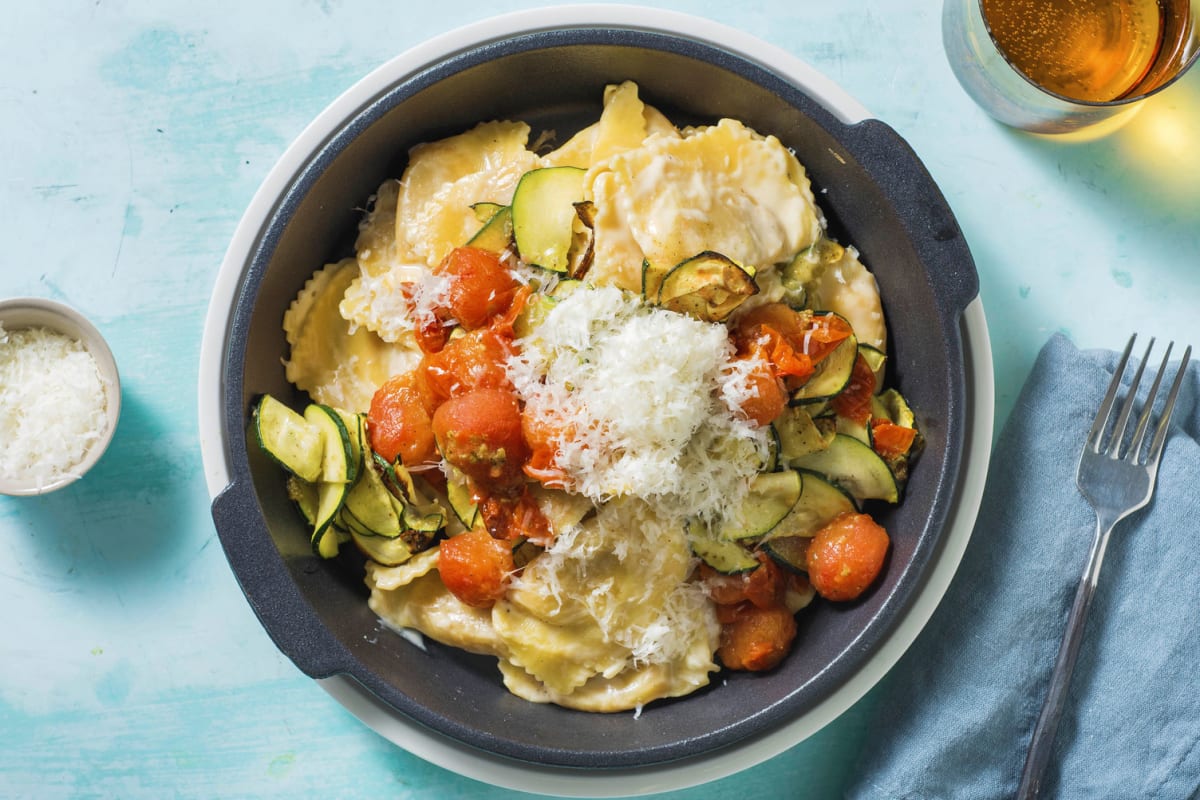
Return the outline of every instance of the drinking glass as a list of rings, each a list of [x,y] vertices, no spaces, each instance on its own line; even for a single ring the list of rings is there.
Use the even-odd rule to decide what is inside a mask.
[[[1036,133],[1065,134],[1100,125],[1116,127],[1145,99],[1176,81],[1197,59],[1200,49],[1200,7],[1189,0],[945,0],[943,11],[943,39],[949,62],[963,88],[990,115],[1009,126]]]

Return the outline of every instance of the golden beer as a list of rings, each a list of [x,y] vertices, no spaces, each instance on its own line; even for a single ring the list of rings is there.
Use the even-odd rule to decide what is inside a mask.
[[[1108,102],[1150,91],[1162,82],[1163,63],[1180,58],[1178,51],[1193,34],[1188,0],[981,0],[982,13],[996,46],[1014,67],[1041,88],[1072,100],[1087,102]]]

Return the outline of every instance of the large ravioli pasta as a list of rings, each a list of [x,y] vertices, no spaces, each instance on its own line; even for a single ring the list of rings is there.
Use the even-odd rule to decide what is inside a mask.
[[[413,355],[410,349],[386,342],[365,328],[355,328],[343,318],[339,308],[350,286],[358,279],[359,269],[355,259],[345,259],[328,265],[313,276],[285,314],[283,327],[290,347],[290,356],[285,363],[287,379],[319,402],[351,410],[365,410],[378,386],[390,376],[411,367]]]
[[[807,177],[798,161],[776,138],[760,136],[737,121],[727,119],[707,128],[686,130],[681,137],[656,137],[643,146],[626,150],[592,166],[586,180],[597,208],[595,236],[597,279],[632,290],[639,287],[643,260],[669,267],[704,250],[714,250],[743,263],[757,266],[777,264],[814,243],[822,230]]]
[[[396,212],[396,241],[404,243],[403,252],[431,267],[436,266],[451,249],[466,242],[479,226],[470,206],[478,202],[508,203],[521,175],[539,165],[539,158],[526,147],[530,131],[526,123],[497,122],[480,123],[470,131],[435,142],[417,145],[410,153],[410,162],[400,183]]]

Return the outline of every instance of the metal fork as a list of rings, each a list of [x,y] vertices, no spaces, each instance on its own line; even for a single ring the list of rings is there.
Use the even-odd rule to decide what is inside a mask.
[[[1085,623],[1096,588],[1102,560],[1111,532],[1117,523],[1133,512],[1147,505],[1153,493],[1168,426],[1191,352],[1190,345],[1186,348],[1148,447],[1145,441],[1153,413],[1154,401],[1164,377],[1173,345],[1169,343],[1131,437],[1126,441],[1126,432],[1145,365],[1155,344],[1152,338],[1135,373],[1128,393],[1109,432],[1109,423],[1118,391],[1136,338],[1135,333],[1128,342],[1088,435],[1078,464],[1077,487],[1094,509],[1097,517],[1096,532],[1081,581],[1076,593],[1052,675],[1048,692],[1033,734],[1016,797],[1025,800],[1038,797],[1045,768],[1049,760],[1082,639]]]

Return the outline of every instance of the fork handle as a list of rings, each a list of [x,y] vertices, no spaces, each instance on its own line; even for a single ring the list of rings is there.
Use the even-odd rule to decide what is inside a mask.
[[[1082,578],[1077,590],[1052,674],[1048,692],[1035,727],[1022,773],[1017,795],[1018,800],[1032,800],[1040,795],[1042,779],[1051,755],[1083,636],[1086,621],[1095,592],[1101,565],[1111,532],[1116,523],[1098,516],[1096,533]]]

